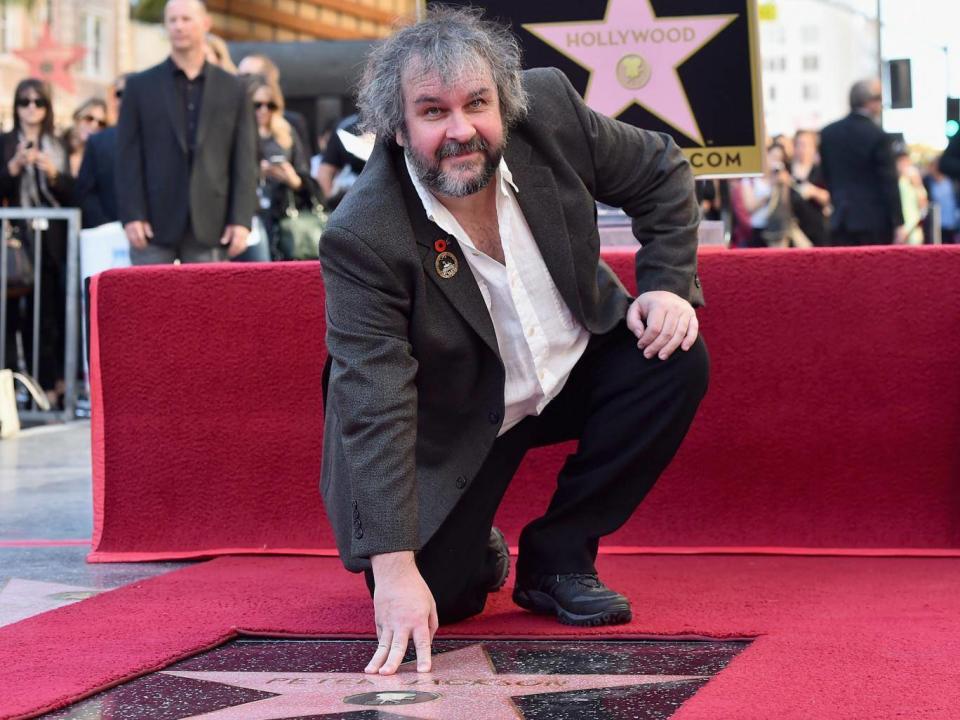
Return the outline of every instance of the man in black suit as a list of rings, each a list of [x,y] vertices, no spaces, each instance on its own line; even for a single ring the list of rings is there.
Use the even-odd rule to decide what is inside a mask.
[[[85,148],[82,162],[75,185],[75,195],[82,214],[82,228],[91,228],[117,221],[119,216],[117,211],[115,173],[117,132],[116,126],[112,126],[90,136]],[[118,108],[122,106],[122,98],[127,77],[125,74],[117,77],[113,87]]]
[[[163,18],[171,43],[171,55],[166,61],[128,79],[118,127],[116,168],[118,212],[131,246],[131,259],[134,264],[219,261],[243,253],[256,206],[257,156],[253,108],[241,81],[205,60],[205,37],[211,21],[201,0],[167,0]]]
[[[599,580],[595,564],[599,539],[624,524],[677,451],[707,387],[708,360],[693,306],[703,301],[696,269],[698,210],[690,166],[671,137],[616,122],[589,109],[563,74],[554,68],[521,72],[518,44],[508,30],[465,11],[433,8],[426,18],[375,47],[357,100],[366,125],[379,139],[361,176],[331,218],[321,244],[329,349],[321,489],[344,565],[365,573],[374,601],[379,646],[366,671],[395,673],[412,637],[422,672],[430,669],[430,640],[438,625],[476,614],[507,578],[508,556],[502,535],[492,527],[495,511],[527,448],[574,439],[580,443],[559,474],[551,506],[521,532],[513,600],[523,608],[578,625],[620,624],[631,619],[629,600]],[[599,257],[596,200],[624,209],[642,246],[635,257],[638,297],[633,298]]]
[[[830,194],[834,210],[831,216],[831,242],[835,245],[866,245],[900,243],[907,241],[898,186],[898,176],[890,140],[879,125],[882,109],[881,85],[876,79],[856,82],[850,90],[850,115],[825,127],[822,132],[820,150],[823,176]]]

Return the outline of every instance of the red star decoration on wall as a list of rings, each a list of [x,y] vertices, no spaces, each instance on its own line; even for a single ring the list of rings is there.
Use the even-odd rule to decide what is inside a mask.
[[[12,51],[13,54],[29,64],[29,75],[59,87],[72,94],[75,89],[72,76],[68,68],[84,56],[86,49],[80,46],[68,46],[59,44],[52,36],[50,26],[45,24],[43,34],[38,43],[35,47]]]

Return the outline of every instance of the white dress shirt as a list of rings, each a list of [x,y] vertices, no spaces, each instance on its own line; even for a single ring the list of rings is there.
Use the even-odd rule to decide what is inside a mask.
[[[590,334],[573,316],[553,282],[515,196],[519,191],[505,162],[502,158],[494,180],[497,189],[496,204],[499,233],[506,264],[501,264],[478,249],[451,213],[421,184],[408,160],[407,169],[429,219],[456,238],[477,282],[494,326],[498,347],[505,371],[504,416],[498,435],[502,435],[528,415],[539,415],[550,401],[562,390],[571,372],[587,346]]]

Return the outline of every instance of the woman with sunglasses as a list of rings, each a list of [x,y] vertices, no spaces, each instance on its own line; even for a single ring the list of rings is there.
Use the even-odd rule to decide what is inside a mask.
[[[279,85],[263,78],[258,78],[250,85],[259,137],[260,179],[258,194],[260,205],[259,217],[271,242],[271,251],[275,259],[281,259],[281,254],[277,248],[278,221],[286,212],[291,203],[306,207],[311,201],[315,191],[309,172],[309,160],[298,136],[288,121],[283,118],[284,102]]]
[[[89,99],[79,106],[73,115],[73,125],[64,135],[63,143],[68,150],[68,160],[71,176],[75,178],[79,172],[87,142],[92,135],[107,127],[107,106],[104,100],[95,97]]]
[[[52,108],[47,87],[38,79],[25,79],[17,85],[14,95],[14,129],[0,137],[0,203],[10,207],[57,207],[70,204],[73,184],[69,171],[66,150],[54,134]],[[63,382],[65,307],[66,231],[63,221],[54,221],[42,235],[41,304],[39,362],[39,381],[54,402],[62,398]],[[3,358],[5,366],[16,368],[16,343],[10,343],[19,327],[24,349],[24,356],[29,362],[32,352],[32,329],[31,324],[33,296],[23,298],[23,302],[8,304],[7,358]],[[32,257],[34,232],[23,223],[18,223],[15,228],[25,246],[29,247]]]

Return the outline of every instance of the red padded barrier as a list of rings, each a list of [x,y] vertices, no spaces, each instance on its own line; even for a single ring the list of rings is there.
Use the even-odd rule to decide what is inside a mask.
[[[960,246],[813,250],[705,251],[700,256],[700,274],[708,304],[699,314],[713,364],[710,391],[676,460],[628,524],[609,539],[610,546],[676,549],[786,548],[923,550],[960,548],[960,314],[956,279],[960,276]],[[92,298],[93,336],[95,531],[92,561],[157,559],[244,552],[327,554],[334,547],[318,494],[322,424],[320,378],[325,355],[322,281],[317,263],[140,268],[108,271],[97,278]],[[497,520],[510,540],[547,502],[556,470],[572,445],[531,452],[509,490]],[[632,249],[609,249],[603,256],[631,287]]]

